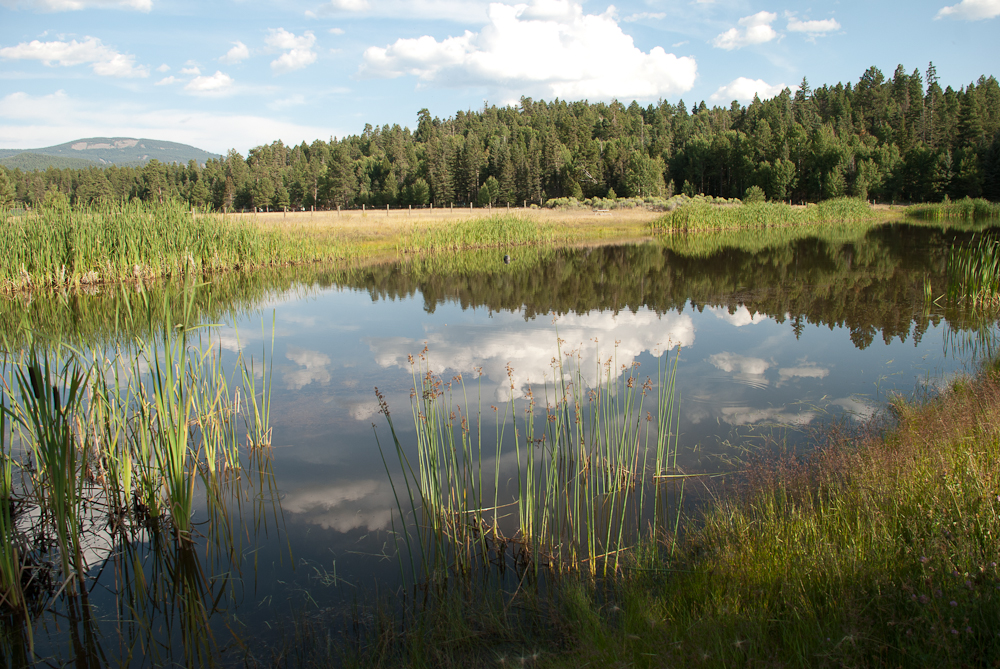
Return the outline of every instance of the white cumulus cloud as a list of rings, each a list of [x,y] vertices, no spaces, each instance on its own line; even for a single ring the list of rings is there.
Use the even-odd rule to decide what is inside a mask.
[[[522,331],[523,321],[517,314],[494,314],[496,329],[486,333],[474,328],[449,327],[429,334],[424,342],[398,337],[372,338],[369,343],[377,363],[384,368],[397,367],[410,371],[408,355],[419,351],[426,345],[429,349],[426,359],[430,369],[437,373],[484,374],[484,392],[493,387],[493,397],[501,401],[523,397],[533,387],[538,397],[543,395],[542,385],[551,388],[558,371],[555,359],[557,341],[561,339],[564,358],[563,374],[570,374],[575,367],[589,387],[594,387],[608,370],[616,378],[625,372],[640,355],[650,352],[658,357],[677,346],[693,346],[695,339],[694,324],[690,315],[665,314],[661,316],[645,309],[635,312],[594,312],[560,317],[557,326],[543,321],[534,321]],[[506,327],[507,322],[518,324],[518,331]],[[613,359],[618,366],[602,367]],[[642,375],[656,375],[655,369]]]
[[[485,22],[489,0],[331,0],[313,10],[306,11],[305,16],[311,18],[342,15],[346,12],[362,14],[368,17],[381,17],[395,20],[406,19],[414,19],[422,21],[441,20],[452,22],[464,22],[478,25]]]
[[[779,377],[781,382],[786,382],[793,378],[812,378],[821,379],[826,378],[829,374],[829,368],[820,367],[812,362],[794,367],[779,368]]]
[[[236,64],[250,57],[249,49],[245,44],[238,40],[231,49],[223,56],[219,58],[220,61],[227,64]]]
[[[270,29],[265,41],[268,46],[274,49],[285,50],[285,53],[271,63],[272,72],[279,74],[289,72],[303,68],[315,62],[317,55],[312,49],[316,41],[315,35],[310,31],[305,31],[300,37],[281,28],[276,29]]]
[[[744,77],[740,77],[720,88],[709,97],[712,102],[722,103],[737,100],[743,103],[751,102],[755,95],[759,96],[762,100],[776,96],[786,87],[793,91],[797,90],[798,85],[788,86],[783,83],[772,85],[760,79],[751,79]]]
[[[176,77],[172,76],[168,76],[160,80],[155,83],[156,86],[170,85],[175,83],[178,81]]]
[[[357,11],[363,11],[369,8],[369,2],[366,0],[332,0],[324,6],[324,10]]]
[[[835,19],[813,20],[807,20],[803,21],[793,17],[789,17],[787,29],[791,32],[800,32],[815,36],[827,33],[841,29],[841,25]]]
[[[937,19],[947,17],[957,19],[973,21],[993,18],[1000,15],[1000,0],[963,0],[955,5],[943,7],[934,18]]]
[[[778,33],[769,25],[778,18],[776,13],[762,11],[752,15],[742,18],[737,22],[741,28],[732,28],[725,32],[718,35],[712,42],[714,47],[730,50],[768,42],[778,37]]]
[[[536,0],[531,5],[492,3],[489,8],[489,22],[478,34],[470,31],[439,41],[429,36],[401,39],[386,47],[370,47],[365,51],[359,75],[369,77],[417,76],[423,83],[457,86],[482,85],[510,92],[537,92],[541,95],[566,99],[628,97],[647,99],[685,92],[693,87],[697,71],[695,59],[688,57],[679,58],[657,46],[646,53],[636,47],[632,38],[622,31],[616,20],[613,6],[601,15],[584,14],[580,5],[566,0]]]
[[[38,40],[23,42],[15,46],[0,49],[0,58],[12,60],[37,60],[48,66],[72,66],[88,64],[97,75],[123,78],[148,77],[149,67],[135,65],[135,56],[121,53],[103,44],[99,38],[87,37],[82,41],[72,40],[68,42],[60,41],[43,42]]]
[[[148,12],[152,9],[152,0],[0,0],[0,5],[11,8],[24,8],[47,12],[81,10],[91,8],[130,9]]]
[[[217,95],[226,93],[232,90],[235,82],[231,77],[217,70],[215,74],[208,76],[197,76],[185,86],[185,90],[197,94]]]

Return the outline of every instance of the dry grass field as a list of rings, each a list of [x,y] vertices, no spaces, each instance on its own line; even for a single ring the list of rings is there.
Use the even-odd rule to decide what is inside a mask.
[[[355,244],[375,251],[381,247],[389,251],[400,238],[417,232],[440,231],[463,221],[509,214],[533,221],[555,242],[570,244],[615,240],[634,240],[651,236],[650,225],[662,212],[639,208],[596,212],[586,209],[551,209],[510,207],[480,208],[473,209],[456,207],[427,209],[380,209],[332,211],[279,212],[229,215],[230,217],[253,222],[267,230],[284,231],[295,236],[306,236],[331,242]]]

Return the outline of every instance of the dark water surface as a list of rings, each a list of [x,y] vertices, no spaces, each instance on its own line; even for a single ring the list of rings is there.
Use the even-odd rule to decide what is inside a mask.
[[[760,235],[731,246],[724,237],[583,249],[509,251],[514,261],[505,265],[501,250],[344,271],[302,267],[285,275],[220,278],[199,304],[202,320],[220,324],[211,337],[230,362],[242,348],[245,355],[271,357],[273,477],[280,504],[264,528],[248,534],[242,549],[247,566],[238,598],[220,604],[218,617],[252,646],[279,642],[281,624],[299,615],[344,610],[379,587],[392,589],[400,574],[390,530],[396,503],[372,426],[384,445],[391,442],[373,390],[384,392],[404,447],[414,439],[411,398],[414,380],[410,357],[425,351],[426,365],[446,379],[463,375],[472,407],[522,403],[529,390],[539,399],[552,384],[554,358],[572,351],[586,380],[594,382],[609,356],[616,375],[636,362],[655,379],[658,357],[679,349],[676,391],[680,398],[680,462],[686,471],[732,471],[749,451],[776,446],[807,448],[816,429],[834,421],[861,422],[877,414],[890,396],[930,393],[969,368],[975,340],[965,313],[945,301],[947,250],[970,233],[897,225],[841,230],[820,238],[786,234]],[[110,341],[121,335],[114,324],[111,296],[72,297],[57,306],[19,305],[39,330],[76,328],[81,337]],[[53,630],[42,635],[44,651],[67,660],[74,653]],[[494,413],[483,411],[490,431]],[[237,657],[241,651],[232,646],[225,656]],[[221,622],[217,636],[229,638]]]

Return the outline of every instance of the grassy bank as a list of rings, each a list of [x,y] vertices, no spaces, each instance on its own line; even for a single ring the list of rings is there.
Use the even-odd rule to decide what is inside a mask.
[[[651,231],[655,234],[733,229],[740,230],[750,230],[771,227],[794,226],[874,220],[882,216],[863,200],[852,198],[839,198],[801,207],[780,203],[767,202],[730,205],[715,205],[701,200],[689,200],[663,215],[651,224]]]
[[[749,468],[745,484],[711,508],[685,541],[682,552],[666,565],[647,561],[646,569],[671,568],[676,572],[639,571],[623,581],[618,623],[600,622],[597,635],[576,640],[575,658],[639,659],[650,655],[722,666],[759,663],[805,666],[978,666],[1000,653],[1000,639],[995,628],[1000,610],[997,534],[1000,530],[1000,431],[994,419],[1000,409],[1000,378],[994,365],[974,381],[957,382],[947,395],[922,406],[897,404],[899,426],[888,434],[864,439],[838,438],[807,460],[787,458],[757,462]]]
[[[948,220],[953,219],[969,221],[978,220],[996,219],[1000,218],[1000,203],[993,202],[980,198],[974,199],[967,197],[960,200],[954,201],[946,200],[945,202],[914,205],[907,208],[905,212],[906,216],[923,220]]]
[[[314,259],[318,255],[331,256],[347,254],[350,249],[320,248],[306,240],[284,237],[232,219],[213,215],[193,215],[178,204],[152,205],[136,203],[79,211],[64,209],[47,209],[24,215],[3,212],[0,225],[0,290],[11,292],[32,288],[108,283],[266,266]]]
[[[396,212],[396,218],[389,223],[376,213],[339,216],[334,211],[318,217],[277,215],[272,217],[195,215],[175,203],[156,205],[136,203],[79,211],[52,209],[17,215],[9,211],[0,214],[0,291],[10,293],[40,288],[73,287],[215,273],[321,261],[365,260],[411,253],[490,248],[505,249],[554,241],[552,227],[529,216],[505,212],[483,215],[483,211],[420,219]]]

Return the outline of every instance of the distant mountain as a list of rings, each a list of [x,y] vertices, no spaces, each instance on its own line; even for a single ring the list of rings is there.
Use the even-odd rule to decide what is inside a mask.
[[[118,137],[111,138],[96,137],[83,139],[45,148],[22,150],[0,149],[0,164],[13,168],[10,162],[13,158],[26,154],[56,158],[64,158],[82,159],[98,166],[119,165],[143,165],[153,159],[166,163],[176,163],[185,164],[192,159],[202,165],[209,159],[219,159],[220,155],[207,152],[192,146],[168,141],[142,138],[138,139]],[[33,165],[40,165],[36,169],[44,169],[49,166],[43,159],[39,161],[34,156],[29,159]],[[54,167],[66,167],[71,166],[54,162],[50,163]]]

